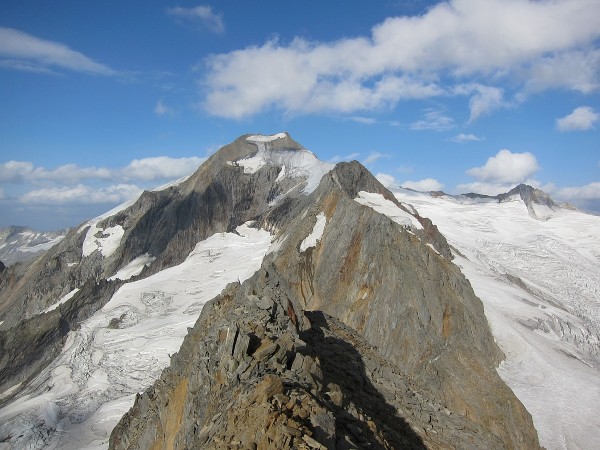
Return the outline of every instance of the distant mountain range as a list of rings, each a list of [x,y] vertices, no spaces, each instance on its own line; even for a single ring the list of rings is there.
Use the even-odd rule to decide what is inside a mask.
[[[600,409],[600,218],[562,207],[541,191],[522,184],[497,197],[416,192],[398,187],[386,188],[357,161],[335,165],[322,162],[285,133],[268,136],[246,135],[220,149],[189,178],[151,192],[70,230],[59,242],[33,260],[3,268],[0,279],[0,443],[15,448],[523,448],[592,448],[600,435],[594,425]]]
[[[0,229],[0,259],[6,266],[19,262],[30,260],[40,255],[62,240],[69,230],[62,230],[51,232],[38,232],[27,227],[17,226],[11,226]]]

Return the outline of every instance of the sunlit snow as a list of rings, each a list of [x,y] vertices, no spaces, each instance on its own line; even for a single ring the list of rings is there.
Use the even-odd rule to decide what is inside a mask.
[[[419,221],[413,216],[400,208],[391,201],[384,198],[382,194],[378,193],[369,193],[364,191],[360,191],[357,198],[353,199],[357,202],[369,207],[382,214],[386,215],[395,222],[405,227],[413,227],[417,229],[423,229],[423,227]]]
[[[455,260],[469,280],[482,301],[495,338],[507,357],[497,370],[532,415],[542,445],[548,449],[596,449],[600,438],[600,217],[567,210],[558,211],[544,221],[531,218],[523,201],[517,200],[503,203],[460,201],[401,191],[395,194],[400,201],[412,203],[423,216],[431,218],[447,239],[464,257],[457,254]],[[542,206],[538,211],[547,212]]]
[[[136,258],[124,267],[119,270],[116,274],[108,278],[110,280],[114,280],[119,279],[124,280],[128,280],[132,277],[140,274],[145,266],[149,265],[156,259],[147,253]]]
[[[103,257],[107,257],[113,254],[119,246],[122,238],[124,234],[124,230],[122,226],[116,225],[112,227],[102,228],[98,227],[97,222],[91,224],[87,232],[82,248],[82,254],[84,258],[90,255],[95,251],[99,250]]]
[[[250,142],[271,142],[275,140],[285,138],[287,134],[283,133],[276,133],[278,134],[270,135],[252,135],[247,137],[246,140]]]
[[[285,178],[300,178],[304,179],[306,184],[301,191],[305,194],[309,194],[317,188],[322,177],[334,167],[334,164],[326,163],[321,161],[311,152],[305,149],[291,149],[273,148],[271,142],[278,138],[285,137],[285,133],[281,133],[273,136],[249,136],[246,141],[256,144],[258,148],[257,152],[254,156],[236,161],[236,164],[244,168],[244,172],[250,174],[256,172],[266,165],[272,164],[286,167],[278,175],[277,182]]]
[[[169,356],[178,350],[189,327],[193,326],[204,304],[222,291],[228,283],[249,278],[259,267],[271,243],[271,236],[267,231],[253,229],[246,225],[237,228],[237,233],[218,233],[199,243],[182,264],[165,270],[145,279],[122,286],[105,306],[68,335],[68,341],[58,358],[29,384],[15,400],[0,410],[0,442],[13,448],[39,448],[44,446],[63,449],[107,448],[109,434],[120,418],[132,405],[136,394],[151,385],[170,361]]]

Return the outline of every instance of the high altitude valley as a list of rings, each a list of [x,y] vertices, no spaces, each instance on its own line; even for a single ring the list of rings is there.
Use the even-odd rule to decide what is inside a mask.
[[[0,275],[0,448],[523,448],[592,448],[600,437],[600,218],[559,206],[542,192],[524,185],[497,197],[414,192],[397,186],[385,187],[358,162],[324,163],[285,133],[273,135],[246,135],[221,148],[192,175],[160,189],[144,192],[139,198],[80,225],[36,259],[4,266]]]

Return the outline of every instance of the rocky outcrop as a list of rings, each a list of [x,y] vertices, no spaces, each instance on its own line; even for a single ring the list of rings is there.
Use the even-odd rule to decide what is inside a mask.
[[[274,267],[263,269],[243,285],[231,285],[225,292],[205,306],[200,318],[185,340],[179,353],[173,356],[171,365],[153,387],[136,399],[135,406],[123,418],[111,435],[110,449],[174,448],[315,448],[500,448],[504,445],[499,438],[474,422],[445,408],[441,402],[416,389],[401,371],[382,356],[355,331],[338,320],[321,312],[302,312],[292,289]]]

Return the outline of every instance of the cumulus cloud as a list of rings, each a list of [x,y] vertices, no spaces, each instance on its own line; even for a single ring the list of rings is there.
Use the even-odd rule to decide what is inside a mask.
[[[398,185],[398,183],[394,176],[384,173],[376,173],[375,177],[381,184],[388,188],[390,188],[394,187]]]
[[[84,185],[80,184],[72,187],[54,187],[35,190],[29,192],[20,197],[20,203],[32,205],[56,205],[79,204],[109,204],[120,203],[138,197],[142,191],[138,186],[130,184],[119,184],[97,189]]]
[[[20,70],[32,71],[44,73],[54,73],[54,69],[64,69],[96,75],[113,76],[119,73],[104,64],[99,63],[79,52],[71,49],[66,45],[61,43],[42,39],[11,28],[0,27],[0,66]]]
[[[468,170],[467,173],[482,182],[494,184],[514,184],[523,182],[531,177],[539,168],[536,157],[532,154],[528,152],[522,153],[514,153],[505,149],[499,151],[497,155],[491,157],[487,160],[486,164],[480,167],[476,167]]]
[[[205,95],[202,104],[209,114],[238,119],[273,107],[291,114],[318,112],[352,113],[395,106],[400,100],[419,99],[459,94],[469,96],[470,122],[507,104],[503,88],[498,83],[524,88],[565,88],[589,91],[599,84],[598,51],[593,47],[600,33],[596,18],[600,16],[600,2],[578,0],[546,1],[520,0],[451,0],[436,4],[421,16],[389,18],[374,27],[369,35],[329,42],[311,42],[299,37],[286,44],[273,39],[262,45],[211,56],[205,62],[207,71],[202,82]],[[565,65],[563,61],[580,61],[574,66]],[[562,72],[556,74],[552,69],[559,66]]]
[[[574,109],[572,113],[562,118],[556,119],[556,126],[559,131],[583,131],[591,129],[600,118],[600,114],[596,113],[593,108],[587,106],[583,106]]]
[[[461,133],[451,138],[450,141],[458,143],[473,142],[480,141],[484,139],[476,136],[477,135],[471,134],[467,134]]]
[[[401,183],[402,187],[419,191],[423,192],[436,191],[441,191],[444,187],[444,185],[438,181],[432,178],[427,178],[417,181],[412,181],[408,180]]]
[[[167,8],[167,14],[175,18],[193,23],[198,24],[203,28],[209,31],[217,34],[221,34],[226,30],[223,22],[222,15],[214,12],[211,6],[204,5],[188,8],[180,7]]]

